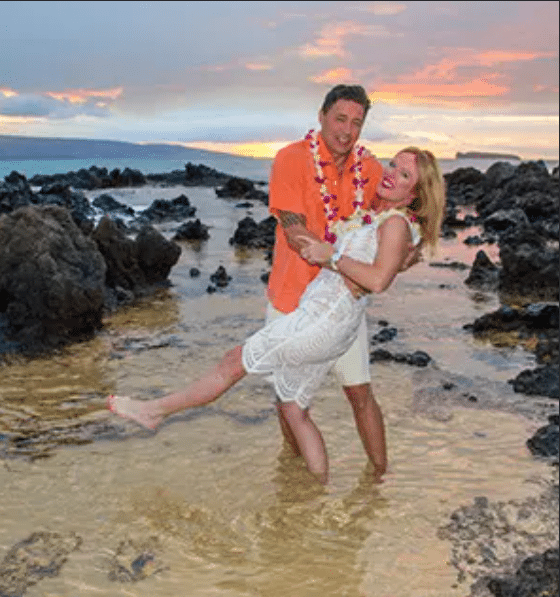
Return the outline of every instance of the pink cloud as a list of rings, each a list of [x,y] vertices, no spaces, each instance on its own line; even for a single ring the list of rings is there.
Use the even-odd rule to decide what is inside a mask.
[[[244,65],[247,70],[258,71],[265,71],[272,70],[273,68],[272,64],[265,63],[249,62]]]
[[[529,52],[498,50],[479,51],[469,48],[443,49],[450,54],[435,63],[424,65],[420,70],[398,77],[395,82],[384,82],[374,85],[376,91],[374,95],[377,99],[389,102],[400,102],[430,104],[453,106],[464,109],[472,107],[475,99],[503,97],[511,91],[510,81],[504,72],[489,69],[498,67],[505,63],[525,62],[543,58],[551,58],[556,55],[551,52]],[[473,70],[480,73],[473,76]],[[541,92],[544,88],[534,89]]]
[[[493,66],[501,63],[508,62],[531,61],[540,58],[552,58],[557,54],[550,52],[516,52],[496,50],[492,51],[482,52],[475,56],[481,66]]]
[[[67,101],[73,104],[86,104],[90,98],[95,98],[117,100],[123,93],[123,88],[121,87],[103,90],[83,89],[67,90],[60,92],[45,92],[45,95],[60,101]]]
[[[18,94],[17,92],[10,88],[4,87],[0,87],[0,94],[7,98],[17,96]]]
[[[368,25],[354,21],[347,21],[339,23],[329,23],[322,28],[318,38],[313,43],[309,43],[299,48],[299,54],[304,58],[314,58],[332,56],[343,58],[348,57],[348,53],[344,47],[345,38],[350,35],[356,35],[372,37],[387,37],[391,35],[384,26],[376,25]]]
[[[381,101],[386,103],[428,105],[436,105],[442,107],[453,107],[461,109],[468,109],[478,104],[484,99],[495,98],[503,96],[509,91],[508,87],[498,85],[491,82],[494,76],[475,79],[461,83],[404,83],[386,84],[377,86],[375,92],[370,94],[370,100],[375,101]]]
[[[340,67],[338,68],[330,69],[323,72],[316,76],[310,77],[310,80],[316,83],[327,83],[334,84],[339,83],[350,80],[353,78],[351,70],[344,67]]]

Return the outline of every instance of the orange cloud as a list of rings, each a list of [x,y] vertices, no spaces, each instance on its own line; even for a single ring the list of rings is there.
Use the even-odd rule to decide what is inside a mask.
[[[497,64],[506,62],[531,61],[540,58],[547,58],[554,57],[556,53],[548,52],[513,52],[496,50],[498,51],[490,51],[481,53],[475,56],[478,61],[478,63],[484,66],[493,66]]]
[[[510,88],[493,84],[486,78],[479,78],[469,82],[456,84],[441,84],[437,85],[426,83],[418,83],[387,85],[379,87],[372,96],[379,97],[385,95],[389,97],[430,97],[434,98],[443,97],[449,98],[480,97],[493,97],[502,95],[507,92]]]
[[[399,81],[406,82],[433,81],[434,79],[450,81],[455,81],[460,79],[458,68],[463,67],[491,67],[507,62],[530,61],[538,58],[553,57],[555,53],[517,52],[494,50],[483,52],[477,52],[469,48],[458,48],[448,51],[453,52],[452,56],[444,58],[434,64],[430,64],[426,65],[420,70],[408,75],[400,77]]]
[[[404,83],[378,86],[375,92],[369,95],[372,102],[379,101],[390,104],[405,104],[446,106],[464,109],[471,108],[482,98],[500,97],[509,91],[508,87],[496,85],[489,80],[494,77],[480,78],[464,83],[435,84],[425,83]]]
[[[269,64],[263,63],[246,63],[244,67],[248,70],[259,71],[263,71],[272,70],[273,66]]]
[[[60,101],[67,101],[73,104],[85,104],[91,97],[115,100],[123,94],[123,87],[114,88],[105,90],[93,90],[83,89],[69,90],[61,92],[46,92],[46,95]]]
[[[316,83],[327,83],[334,84],[353,79],[352,78],[352,71],[344,67],[338,67],[340,68],[331,69],[310,78],[310,80]]]
[[[376,85],[376,91],[371,98],[389,103],[407,103],[446,106],[458,108],[471,108],[476,103],[475,98],[489,98],[503,96],[511,90],[506,84],[496,82],[504,80],[504,74],[499,72],[485,72],[474,79],[465,80],[461,67],[487,69],[508,62],[528,61],[555,56],[553,52],[529,52],[490,50],[481,52],[468,48],[448,49],[450,55],[433,64],[428,64],[418,71],[399,77],[395,83]]]
[[[367,25],[353,21],[347,21],[340,23],[331,23],[324,26],[314,43],[309,43],[299,48],[299,54],[304,58],[313,58],[333,56],[344,58],[349,55],[343,47],[344,38],[349,35],[358,35],[374,37],[386,37],[390,35],[386,29],[382,26],[376,25]]]
[[[0,87],[0,93],[6,97],[9,98],[9,97],[13,97],[18,95],[18,93],[11,89],[10,88]]]

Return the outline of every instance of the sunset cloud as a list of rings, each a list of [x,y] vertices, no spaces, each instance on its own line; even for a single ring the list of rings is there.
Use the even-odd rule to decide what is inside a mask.
[[[390,104],[406,104],[452,106],[463,108],[471,107],[482,99],[500,97],[507,93],[510,88],[496,84],[489,80],[480,78],[463,83],[440,83],[436,84],[424,83],[405,83],[390,85],[381,85],[377,87],[376,91],[369,96],[372,102],[382,102]]]
[[[4,95],[3,96],[8,98],[13,97],[19,95],[15,91],[9,88],[4,88],[0,87],[0,94]]]
[[[475,60],[481,65],[490,67],[507,62],[512,62],[531,61],[542,58],[551,58],[558,55],[552,52],[516,52],[497,50],[479,53],[474,55]]]
[[[108,99],[115,100],[122,96],[124,88],[120,87],[110,89],[103,90],[87,89],[82,89],[68,90],[60,92],[55,92],[49,91],[44,94],[48,96],[60,101],[67,101],[72,104],[85,104],[92,98]]]
[[[289,142],[262,142],[240,143],[212,142],[191,142],[183,144],[185,147],[230,154],[247,157],[260,158],[273,158],[279,150],[286,146]]]
[[[245,68],[248,70],[257,71],[265,71],[272,70],[273,68],[272,64],[262,63],[250,62],[245,64]]]
[[[394,82],[378,82],[374,85],[375,91],[371,96],[372,101],[383,101],[387,103],[401,103],[423,105],[454,106],[461,109],[467,109],[477,105],[477,100],[495,98],[503,98],[511,92],[510,74],[495,69],[501,65],[551,58],[556,55],[552,52],[518,52],[497,50],[479,51],[469,48],[444,49],[440,50],[450,54],[431,64],[425,64],[421,69],[398,76]],[[537,91],[542,93],[551,91],[550,86],[540,86]],[[473,69],[481,72],[476,78],[472,77]]]
[[[108,117],[108,100],[114,100],[122,96],[122,87],[104,90],[93,90],[81,89],[61,92],[25,93],[18,93],[14,91],[3,89],[0,96],[0,115],[12,117],[68,119],[82,115],[100,117]]]
[[[340,83],[345,82],[352,80],[352,72],[350,69],[343,67],[339,67],[325,71],[315,76],[310,77],[310,80],[316,83],[329,83],[333,85]]]
[[[313,43],[309,43],[299,48],[299,55],[304,58],[315,58],[332,56],[334,57],[345,58],[350,56],[344,46],[345,38],[351,35],[357,36],[376,37],[380,38],[389,37],[392,35],[384,26],[375,24],[366,24],[354,21],[346,21],[339,23],[329,23],[323,27],[318,38]]]

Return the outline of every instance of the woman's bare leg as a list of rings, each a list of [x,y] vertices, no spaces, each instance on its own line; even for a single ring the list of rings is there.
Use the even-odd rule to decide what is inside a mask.
[[[281,401],[277,398],[276,403],[277,414],[280,426],[285,442],[289,445],[293,452],[295,456],[301,456],[301,452],[296,439],[289,425],[281,408]]]
[[[328,480],[328,459],[323,438],[319,430],[309,415],[309,410],[300,408],[295,402],[279,402],[278,409],[290,430],[300,454],[302,455],[306,463],[308,469],[321,483],[326,484]]]
[[[242,364],[242,347],[238,346],[226,353],[220,362],[203,376],[180,391],[172,393],[155,400],[135,400],[128,397],[110,396],[108,400],[108,407],[113,413],[132,420],[149,429],[155,429],[163,420],[168,415],[193,407],[204,405],[213,401],[245,376],[246,372]]]

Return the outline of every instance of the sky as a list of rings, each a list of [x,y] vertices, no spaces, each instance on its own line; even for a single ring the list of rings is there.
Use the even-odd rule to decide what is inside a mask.
[[[398,148],[413,144],[431,149],[438,157],[454,157],[457,151],[509,152],[525,159],[558,159],[559,1],[499,2],[356,2],[349,0],[340,2],[239,2],[48,2],[0,2],[0,135],[107,139],[134,142],[163,142],[257,157],[272,157],[281,146],[303,137],[310,128],[318,127],[317,114],[327,90],[339,83],[363,85],[373,103],[360,140],[378,157],[392,156]]]

